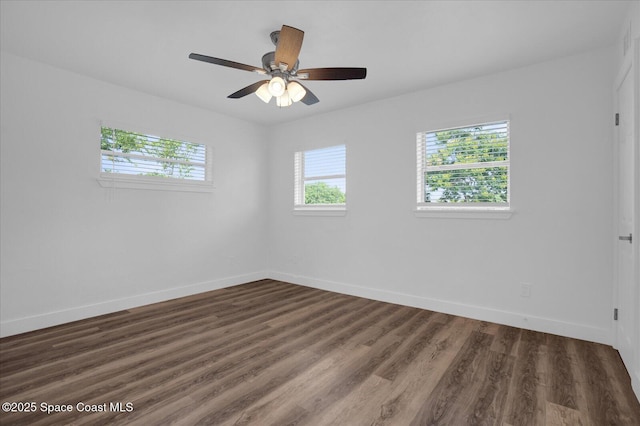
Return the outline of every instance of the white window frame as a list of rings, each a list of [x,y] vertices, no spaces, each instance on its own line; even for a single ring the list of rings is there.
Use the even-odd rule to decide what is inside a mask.
[[[198,142],[194,142],[185,138],[175,138],[163,134],[162,138],[178,140],[200,145],[205,148],[205,162],[204,167],[205,173],[205,177],[204,181],[168,177],[154,176],[143,176],[130,174],[107,172],[102,171],[102,155],[109,152],[104,150],[103,152],[98,142],[98,164],[99,176],[97,180],[101,187],[108,188],[154,190],[167,191],[202,192],[211,192],[214,190],[213,179],[213,147]],[[100,122],[98,129],[98,141],[100,141],[101,129],[106,127],[149,136],[161,134],[161,132],[150,131],[146,130],[140,130],[140,126],[134,126],[122,123],[104,122]],[[122,156],[128,156],[136,159],[138,156],[134,154],[130,155],[125,154]]]
[[[347,178],[346,169],[346,161],[347,149],[346,144],[339,144],[323,147],[321,147],[295,152],[294,157],[294,214],[299,215],[336,216],[342,216],[346,214],[346,203],[334,204],[305,204],[305,182],[318,180],[344,178],[346,183]],[[316,176],[305,178],[305,154],[308,152],[328,148],[337,147],[344,146],[345,152],[345,174],[339,174]]]
[[[467,120],[416,133],[416,158],[417,184],[415,217],[463,219],[509,219],[514,212],[511,202],[511,138],[510,131],[511,121],[508,115],[485,117]],[[452,130],[497,123],[506,122],[508,131],[507,160],[496,162],[472,163],[430,167],[426,165],[424,156],[427,134],[442,131]],[[462,169],[467,169],[477,167],[491,167],[494,166],[507,166],[507,203],[430,203],[424,202],[425,180],[425,172],[432,171]]]

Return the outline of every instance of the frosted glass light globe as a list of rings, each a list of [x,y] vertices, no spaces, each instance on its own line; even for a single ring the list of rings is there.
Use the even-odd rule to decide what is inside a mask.
[[[284,80],[280,77],[273,77],[270,81],[268,85],[269,93],[270,91],[271,95],[277,97],[282,96],[286,89],[286,84]]]

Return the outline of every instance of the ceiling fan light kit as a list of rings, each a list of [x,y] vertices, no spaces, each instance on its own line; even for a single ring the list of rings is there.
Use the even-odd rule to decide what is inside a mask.
[[[299,64],[298,58],[305,32],[283,24],[281,31],[273,31],[269,36],[276,47],[275,51],[266,53],[262,58],[262,68],[222,59],[194,53],[190,54],[188,58],[192,59],[242,70],[255,72],[264,75],[268,75],[270,79],[254,83],[229,95],[228,98],[238,99],[254,92],[264,103],[269,103],[272,97],[276,97],[276,106],[285,108],[295,102],[301,102],[307,105],[312,105],[320,101],[317,97],[297,80],[341,80],[364,79],[366,75],[366,68],[319,68],[298,70]]]
[[[287,91],[293,102],[297,102],[301,100],[306,95],[306,91],[297,81],[293,81],[289,83],[287,87]]]
[[[285,93],[286,89],[286,84],[283,78],[278,76],[274,76],[268,84],[268,88],[271,95],[276,97],[280,97]]]
[[[286,107],[290,106],[293,102],[287,91],[285,91],[282,95],[276,98],[276,105],[279,107]]]
[[[255,93],[263,102],[268,103],[269,103],[271,99],[273,96],[269,90],[268,85],[269,87],[269,83],[263,83],[258,89]]]

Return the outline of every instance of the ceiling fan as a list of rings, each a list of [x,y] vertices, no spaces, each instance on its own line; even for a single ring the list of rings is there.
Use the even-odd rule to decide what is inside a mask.
[[[341,67],[323,68],[298,69],[299,65],[298,57],[302,46],[304,32],[291,26],[283,25],[280,31],[273,31],[270,35],[272,41],[276,47],[274,51],[266,53],[262,58],[262,68],[223,59],[192,53],[188,57],[192,59],[242,70],[256,72],[260,74],[269,76],[269,80],[262,80],[241,89],[231,94],[228,98],[237,99],[245,96],[254,93],[267,104],[275,96],[277,106],[285,107],[299,101],[307,105],[311,105],[320,101],[315,95],[299,82],[299,80],[341,80],[362,79],[366,78],[366,68]]]

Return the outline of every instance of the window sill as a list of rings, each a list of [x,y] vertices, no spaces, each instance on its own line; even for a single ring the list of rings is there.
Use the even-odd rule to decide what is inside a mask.
[[[416,217],[421,218],[436,218],[459,219],[510,219],[514,212],[512,209],[492,209],[470,208],[422,208],[414,211]]]
[[[345,206],[335,207],[310,207],[307,206],[303,207],[295,207],[293,211],[293,215],[306,216],[346,216],[347,211]]]
[[[130,189],[155,190],[168,191],[197,192],[213,192],[214,188],[213,184],[209,182],[189,181],[179,180],[172,178],[145,178],[127,177],[102,174],[97,180],[101,187],[107,188]]]

